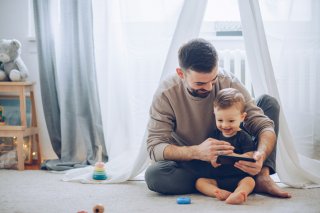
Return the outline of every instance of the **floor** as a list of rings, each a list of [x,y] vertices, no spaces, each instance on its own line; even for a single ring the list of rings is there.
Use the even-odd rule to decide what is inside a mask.
[[[220,212],[257,212],[280,213],[285,212],[296,213],[320,213],[320,188],[306,189],[299,189],[289,188],[284,185],[278,184],[292,194],[292,199],[281,199],[259,194],[253,194],[249,196],[247,202],[243,205],[229,205],[216,199],[197,194],[184,195],[191,198],[191,205],[177,205],[176,200],[179,196],[164,196],[153,192],[148,189],[144,181],[129,181],[119,184],[85,184],[62,181],[63,174],[37,170],[37,167],[28,166],[28,170],[23,171],[9,170],[0,170],[0,213],[52,213],[75,213],[79,211],[84,211],[91,212],[94,205],[101,203],[105,208],[105,212],[120,213],[139,213],[144,212],[153,213],[165,213],[181,212],[185,213]],[[320,159],[320,145],[299,147],[299,151],[303,154],[311,156],[316,159]]]
[[[148,189],[144,181],[129,181],[119,184],[85,184],[61,181],[63,174],[37,170],[18,171],[14,170],[0,170],[0,213],[58,213],[75,213],[79,211],[84,211],[91,212],[94,205],[101,203],[105,208],[107,213],[139,213],[144,212],[153,213],[168,213],[181,212],[185,213],[220,212],[260,212],[276,213],[281,212],[299,213],[303,212],[308,213],[320,213],[320,188],[310,189],[301,189],[285,188],[294,196],[290,199],[280,199],[258,194],[253,194],[249,196],[247,202],[243,205],[230,205],[216,199],[197,194],[184,195],[191,198],[191,205],[178,205],[175,200],[180,196],[164,196],[153,192]]]

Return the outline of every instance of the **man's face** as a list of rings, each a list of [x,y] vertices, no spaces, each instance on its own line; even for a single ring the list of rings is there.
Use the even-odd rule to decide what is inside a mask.
[[[205,98],[209,95],[213,88],[214,83],[217,81],[218,75],[218,68],[216,67],[209,73],[202,73],[196,72],[192,70],[182,71],[183,78],[178,72],[179,76],[185,80],[185,84],[190,94],[195,97]]]

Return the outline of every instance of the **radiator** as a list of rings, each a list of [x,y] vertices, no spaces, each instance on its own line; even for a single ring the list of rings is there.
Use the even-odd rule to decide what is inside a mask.
[[[240,50],[238,49],[232,50],[226,49],[224,50],[218,50],[219,60],[219,66],[232,73],[244,84],[248,91],[252,94],[252,86],[251,81],[248,64],[246,59],[246,55],[244,50]]]

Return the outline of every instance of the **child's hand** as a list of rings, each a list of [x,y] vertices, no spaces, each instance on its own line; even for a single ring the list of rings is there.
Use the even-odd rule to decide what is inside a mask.
[[[211,165],[215,168],[219,167],[221,164],[219,164],[215,161],[217,160],[211,160]]]

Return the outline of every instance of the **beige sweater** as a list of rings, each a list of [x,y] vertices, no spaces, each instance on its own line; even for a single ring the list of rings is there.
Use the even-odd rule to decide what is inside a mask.
[[[257,136],[264,131],[274,131],[273,121],[265,116],[260,108],[256,106],[255,102],[242,84],[231,74],[220,69],[218,80],[214,85],[211,94],[205,98],[197,98],[190,95],[184,85],[184,83],[177,75],[177,74],[170,76],[161,83],[154,96],[150,111],[150,119],[148,125],[147,147],[150,158],[155,161],[164,160],[163,153],[166,146],[170,144],[185,146],[197,145],[203,142],[216,128],[215,120],[213,112],[213,101],[218,91],[222,89],[231,87],[239,90],[244,96],[246,100],[246,108],[247,116],[243,125],[251,135]]]

